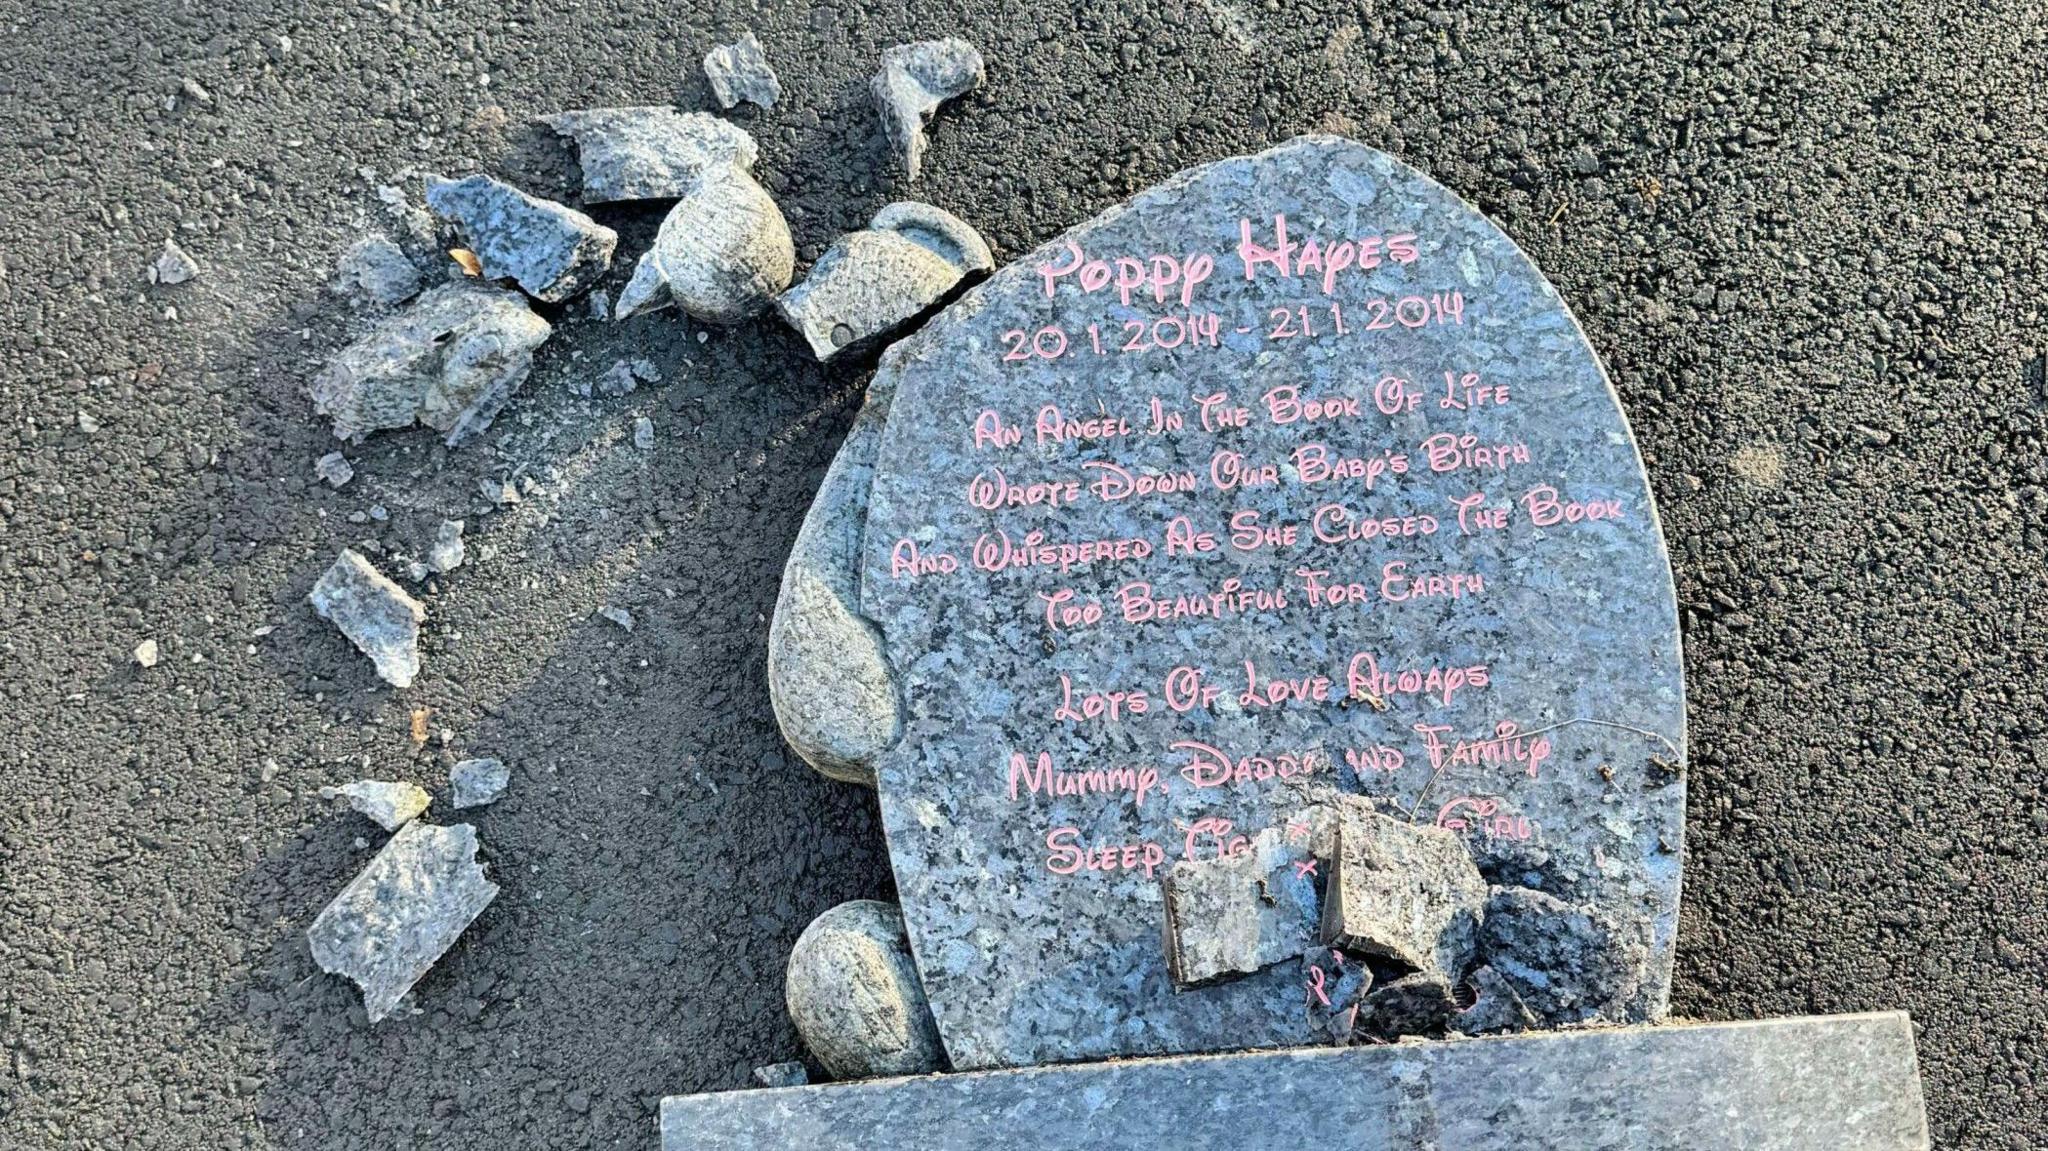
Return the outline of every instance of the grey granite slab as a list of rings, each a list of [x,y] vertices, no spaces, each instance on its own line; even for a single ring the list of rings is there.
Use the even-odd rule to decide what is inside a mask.
[[[1180,1151],[1287,1151],[1332,1147],[1363,1151],[1922,1151],[1930,1146],[1910,1022],[1902,1012],[1730,1023],[1613,1028],[1455,1041],[1123,1061],[667,1098],[661,1108],[663,1151],[914,1148],[924,1151],[1061,1151],[1169,1143]]]
[[[1024,255],[884,353],[875,386],[895,396],[877,451],[861,560],[861,612],[878,625],[901,700],[901,735],[875,761],[880,805],[912,946],[952,1063],[959,1069],[1309,1043],[1321,1035],[1294,959],[1237,979],[1177,991],[1167,969],[1161,877],[1177,861],[1212,859],[1340,794],[1369,796],[1383,813],[1455,831],[1490,885],[1533,889],[1615,926],[1614,950],[1643,961],[1611,994],[1573,993],[1570,1021],[1639,1022],[1664,1014],[1679,897],[1684,801],[1684,712],[1676,606],[1657,516],[1628,425],[1597,358],[1559,295],[1511,240],[1455,194],[1384,154],[1344,139],[1315,137],[1185,172]]]

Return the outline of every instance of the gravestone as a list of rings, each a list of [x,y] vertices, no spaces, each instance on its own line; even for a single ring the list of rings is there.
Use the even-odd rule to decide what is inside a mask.
[[[1504,234],[1452,192],[1379,152],[1340,138],[1303,138],[1269,152],[1191,169],[1022,257],[886,354],[874,385],[896,394],[877,451],[861,560],[861,611],[878,626],[903,709],[900,735],[874,764],[881,810],[912,946],[945,1044],[956,1069],[1307,1044],[1327,1039],[1298,956],[1232,979],[1178,987],[1169,968],[1162,882],[1175,864],[1232,858],[1277,834],[1296,850],[1289,879],[1324,885],[1315,854],[1337,796],[1366,797],[1381,814],[1462,837],[1486,882],[1547,917],[1496,935],[1530,947],[1501,973],[1542,994],[1544,1023],[1650,1021],[1665,1014],[1680,884],[1685,718],[1674,594],[1656,515],[1630,431],[1598,360],[1554,288]],[[1553,919],[1601,933],[1597,980],[1575,967],[1571,941],[1543,937]]]

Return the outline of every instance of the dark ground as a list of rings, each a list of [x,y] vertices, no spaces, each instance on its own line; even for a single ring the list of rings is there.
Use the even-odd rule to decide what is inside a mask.
[[[566,153],[527,125],[533,114],[614,102],[710,103],[695,62],[714,41],[752,26],[787,85],[778,110],[744,116],[805,259],[893,197],[864,88],[882,46],[960,31],[988,55],[989,85],[941,116],[918,195],[961,214],[1012,256],[1178,168],[1326,129],[1387,149],[1482,204],[1548,269],[1606,359],[1645,451],[1684,602],[1694,757],[1677,1013],[1714,1019],[1902,1007],[1913,1012],[1940,1146],[2048,1147],[2048,723],[2044,723],[2044,174],[2048,151],[2048,43],[2039,6],[1795,1],[1760,7],[1372,3],[1305,10],[1233,0],[1122,3],[1113,14],[1027,3],[682,4],[676,2],[0,3],[0,409],[0,629],[6,768],[0,791],[0,1145],[11,1147],[653,1147],[660,1094],[747,1085],[749,1067],[799,1053],[780,1004],[782,959],[813,913],[891,887],[869,796],[808,772],[779,744],[764,689],[764,626],[785,549],[859,398],[860,371],[815,368],[776,321],[708,334],[668,314],[601,328],[569,309],[529,386],[485,443],[448,453],[423,431],[375,437],[340,493],[313,481],[312,460],[334,446],[300,389],[355,321],[321,286],[336,252],[383,216],[370,190],[402,167],[493,170],[559,192]],[[312,965],[302,929],[383,837],[313,792],[365,774],[440,784],[460,754],[500,754],[518,769],[509,798],[476,818],[502,895],[413,997],[420,1014],[368,1028],[352,987]],[[441,516],[468,519],[473,561],[431,594],[425,675],[395,694],[302,601],[341,544],[419,554]],[[568,384],[644,347],[672,382],[619,400],[577,401]],[[140,273],[171,234],[205,265],[196,284],[154,289]],[[485,514],[475,484],[521,466],[540,489],[512,512]],[[625,235],[614,290],[662,209],[599,209]],[[407,732],[413,706],[454,737],[417,751]],[[660,431],[653,453],[634,452],[626,430],[644,412]],[[272,64],[259,38],[288,32],[297,51]],[[128,655],[147,636],[166,654],[146,673]],[[630,635],[592,613],[608,603],[633,609]]]

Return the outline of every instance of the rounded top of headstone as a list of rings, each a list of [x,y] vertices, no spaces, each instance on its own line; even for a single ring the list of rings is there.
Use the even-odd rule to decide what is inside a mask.
[[[1453,193],[1383,153],[1341,138],[1311,137],[1184,172],[1021,257],[886,354],[874,386],[895,394],[875,467],[862,553],[862,611],[878,625],[902,698],[903,734],[877,765],[878,790],[905,917],[942,1037],[957,1068],[1312,1042],[1298,944],[1322,931],[1255,903],[1204,925],[1245,946],[1241,975],[1177,989],[1168,968],[1163,880],[1174,866],[1236,859],[1277,832],[1313,898],[1325,893],[1323,829],[1339,797],[1461,838],[1488,884],[1539,891],[1582,917],[1624,974],[1555,1001],[1545,1021],[1642,1020],[1664,1011],[1679,890],[1684,714],[1675,599],[1656,514],[1627,422],[1597,359],[1557,292],[1506,235]],[[1557,955],[1480,955],[1508,977],[1576,980],[1574,942],[1535,932]]]

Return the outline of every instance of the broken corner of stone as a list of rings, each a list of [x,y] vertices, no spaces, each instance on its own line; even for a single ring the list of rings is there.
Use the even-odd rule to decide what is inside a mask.
[[[874,787],[874,760],[896,740],[900,727],[898,696],[878,628],[859,612],[860,564],[869,490],[891,393],[872,388],[808,512],[785,568],[770,628],[767,667],[771,703],[784,740],[812,767],[830,778]]]

